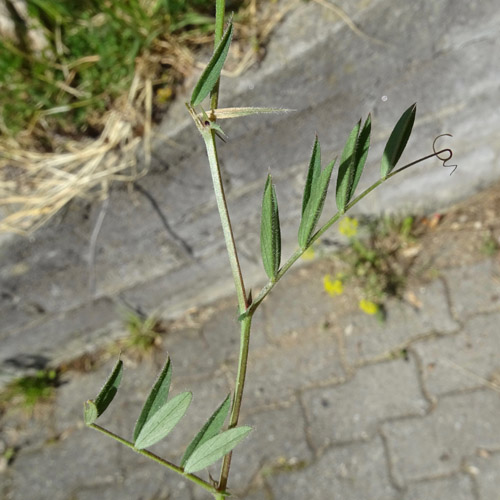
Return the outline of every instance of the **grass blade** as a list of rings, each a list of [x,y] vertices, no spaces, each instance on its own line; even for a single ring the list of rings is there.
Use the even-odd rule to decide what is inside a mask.
[[[165,365],[153,387],[143,407],[135,427],[133,437],[136,440],[145,424],[167,401],[171,381],[172,373],[170,358],[167,358]]]
[[[190,102],[191,106],[197,106],[206,98],[215,86],[219,78],[223,66],[228,53],[233,33],[233,25],[231,21],[228,27],[218,46],[215,50],[207,66],[200,77],[193,91]]]
[[[279,216],[278,206],[276,194],[271,175],[268,175],[264,191],[262,206],[261,225],[261,253],[264,267],[269,278],[273,279],[276,275],[279,269],[281,258],[281,238]]]
[[[229,394],[223,402],[215,411],[203,426],[188,446],[181,460],[180,466],[183,467],[194,451],[206,442],[219,433],[223,425],[229,411],[231,401],[230,396]]]
[[[408,141],[414,123],[416,111],[416,104],[413,104],[403,113],[393,130],[386,145],[381,162],[381,178],[384,179],[389,175],[396,165],[400,158]]]
[[[135,448],[139,449],[143,449],[156,443],[168,435],[184,415],[191,402],[192,396],[191,392],[185,392],[178,395],[166,403],[147,420],[134,443]]]
[[[92,424],[107,408],[114,398],[118,390],[121,381],[123,370],[123,364],[122,360],[118,360],[110,376],[95,399],[96,400],[90,400],[85,403],[84,412],[84,418],[86,425]]]
[[[207,467],[221,458],[229,452],[251,432],[252,428],[247,426],[242,426],[236,428],[230,429],[214,437],[207,441],[196,450],[187,461],[184,470],[187,473],[194,473]]]
[[[235,118],[249,116],[259,114],[269,114],[288,113],[294,111],[293,109],[279,108],[253,107],[240,107],[236,108],[219,108],[213,111],[214,116],[218,120]]]

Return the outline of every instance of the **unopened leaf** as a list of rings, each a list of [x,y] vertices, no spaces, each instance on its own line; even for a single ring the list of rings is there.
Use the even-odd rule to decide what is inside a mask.
[[[184,469],[185,473],[194,473],[207,467],[221,458],[229,452],[251,432],[252,428],[247,426],[241,426],[226,431],[213,437],[195,450],[186,463]]]
[[[170,360],[168,357],[163,369],[159,375],[144,405],[135,427],[133,436],[135,441],[136,440],[145,424],[167,401],[171,381],[172,371]]]
[[[168,435],[184,415],[188,408],[193,395],[189,392],[185,392],[178,395],[164,405],[146,421],[134,444],[135,448],[139,449],[143,449],[156,443]]]
[[[368,152],[370,140],[371,122],[371,118],[369,115],[361,131],[359,133],[361,122],[358,122],[351,132],[345,146],[342,154],[340,163],[336,189],[336,201],[339,212],[343,213],[352,197],[359,182],[366,160]]]
[[[321,215],[335,161],[327,165],[323,171],[321,171],[321,160],[320,145],[318,139],[316,138],[310,162],[308,174],[303,198],[302,217],[299,229],[298,240],[302,249],[306,248],[313,234],[316,225]]]
[[[276,275],[279,269],[281,257],[281,238],[279,216],[277,199],[275,189],[272,180],[271,175],[268,175],[264,191],[262,206],[261,223],[261,253],[264,267],[269,278],[273,279]]]
[[[413,127],[416,111],[416,104],[413,104],[403,113],[393,130],[386,145],[381,162],[381,178],[384,179],[389,175],[396,165],[400,158],[405,148]]]
[[[233,25],[231,21],[228,27],[220,42],[216,48],[207,66],[200,77],[193,91],[190,102],[191,106],[197,106],[206,98],[215,86],[220,76],[221,71],[228,53],[233,33]]]
[[[207,441],[218,434],[220,431],[228,414],[231,402],[229,394],[223,402],[215,411],[203,426],[188,446],[181,460],[181,467],[185,465],[186,462],[196,449],[202,445]]]
[[[95,399],[96,400],[90,400],[86,402],[84,410],[84,419],[86,424],[89,425],[93,423],[100,415],[102,415],[112,401],[116,394],[121,381],[123,369],[123,361],[118,360],[110,376]]]

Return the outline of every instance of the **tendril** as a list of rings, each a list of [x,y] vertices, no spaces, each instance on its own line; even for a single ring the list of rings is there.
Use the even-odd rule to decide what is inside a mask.
[[[436,151],[435,145],[437,140],[444,136],[454,137],[450,133],[446,133],[438,135],[434,140],[432,148],[435,156],[442,161],[442,166],[454,169],[450,173],[450,177],[454,173],[458,166],[457,164],[447,164],[451,159],[453,157],[453,153],[451,149],[447,148],[439,151]],[[442,157],[442,154],[447,154],[447,157]]]

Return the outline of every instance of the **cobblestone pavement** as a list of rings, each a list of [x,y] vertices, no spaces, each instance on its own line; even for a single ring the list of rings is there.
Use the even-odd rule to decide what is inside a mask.
[[[454,255],[464,255],[463,240],[456,242],[451,232],[434,242],[423,242],[429,253],[427,271],[410,283],[406,296],[412,300],[388,301],[386,323],[381,323],[352,306],[352,296],[332,298],[322,290],[322,276],[331,270],[332,260],[319,260],[293,271],[261,307],[255,319],[242,421],[254,427],[251,437],[236,449],[230,483],[237,497],[252,500],[288,499],[389,500],[499,500],[500,468],[500,260],[498,256],[453,259]],[[17,450],[11,464],[2,466],[0,497],[9,500],[165,499],[194,500],[208,498],[203,491],[82,425],[82,402],[95,395],[115,361],[112,357],[87,372],[66,370],[54,404],[37,409],[35,416],[25,417],[21,412],[6,412],[0,425],[3,447],[13,443]],[[126,354],[123,382],[116,400],[100,421],[109,429],[129,437],[147,392],[168,350],[173,362],[173,394],[186,389],[194,391],[192,406],[177,430],[151,450],[171,460],[177,460],[191,436],[232,387],[238,339],[234,301],[225,300],[185,317],[168,331],[155,355],[140,362]],[[479,238],[478,233],[470,233],[465,239]]]

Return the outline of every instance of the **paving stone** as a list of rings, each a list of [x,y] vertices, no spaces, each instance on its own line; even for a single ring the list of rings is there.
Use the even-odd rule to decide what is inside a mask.
[[[118,444],[111,440],[105,441],[100,433],[84,429],[72,434],[65,439],[45,446],[38,451],[25,453],[21,450],[10,468],[12,479],[13,500],[40,499],[69,500],[72,492],[84,485],[114,483],[121,475],[117,462]]]
[[[344,377],[337,341],[333,333],[327,329],[319,331],[304,331],[284,337],[278,346],[271,346],[255,352],[253,358],[249,360],[246,385],[245,389],[244,412],[260,406],[289,400],[297,390],[320,383],[325,383],[330,380],[337,380]]]
[[[431,395],[437,396],[454,391],[484,387],[495,373],[500,373],[500,360],[497,355],[500,347],[500,313],[494,313],[473,318],[466,322],[460,333],[449,337],[435,338],[416,343],[412,347],[422,360],[424,384]]]
[[[273,466],[292,467],[309,462],[312,458],[312,453],[306,441],[305,428],[305,421],[298,401],[285,408],[261,412],[241,419],[241,423],[253,427],[252,433],[236,450],[233,456],[230,483],[237,493],[248,487],[252,479],[259,470],[267,470]]]
[[[472,481],[470,477],[463,475],[459,475],[416,483],[410,484],[402,500],[431,500],[448,499],[459,500],[476,500],[474,494]]]
[[[67,495],[67,500],[113,500],[117,499],[138,500],[192,500],[191,487],[190,483],[179,475],[163,469],[157,464],[151,462],[149,467],[145,467],[133,470],[127,470],[121,478],[117,482],[88,487],[84,486],[76,489],[71,496]]]
[[[391,485],[386,460],[384,448],[381,439],[377,438],[367,443],[356,443],[348,446],[334,447],[326,453],[314,464],[304,469],[291,473],[284,473],[280,474],[268,479],[275,499],[300,500],[306,498],[345,500],[358,500],[362,499],[377,500],[395,500],[401,497]]]
[[[412,418],[383,424],[382,430],[387,438],[394,479],[401,485],[412,481],[458,473],[463,459],[479,449],[500,448],[499,420],[500,408],[500,400],[495,392],[484,390],[442,398],[435,409],[424,418]]]
[[[364,361],[382,356],[398,346],[403,345],[421,336],[432,332],[449,333],[457,330],[458,324],[451,318],[446,298],[444,285],[437,280],[427,285],[423,286],[414,291],[415,296],[421,301],[422,305],[418,310],[406,303],[394,300],[389,302],[387,308],[387,320],[383,323],[377,322],[375,318],[359,313],[346,318],[342,321],[340,325],[344,332],[344,339],[347,362],[354,365]]]
[[[460,268],[454,268],[443,271],[443,276],[448,284],[453,310],[457,318],[463,320],[471,315],[483,312],[489,312],[500,309],[500,270],[498,260],[492,258],[473,265]]]
[[[306,328],[322,325],[333,312],[334,308],[331,298],[325,292],[323,288],[324,271],[320,268],[308,266],[300,269],[291,275],[284,278],[276,287],[263,304],[267,321],[268,337],[273,340],[277,340],[283,335],[293,331],[297,332]]]
[[[476,469],[471,469],[474,474],[477,487],[479,500],[498,500],[500,488],[500,453],[490,454],[486,453],[483,457],[475,457],[467,461],[471,465]]]
[[[321,448],[332,443],[345,442],[373,437],[379,422],[385,419],[406,416],[424,415],[428,405],[422,394],[418,380],[417,368],[413,359],[406,361],[402,359],[365,367],[357,371],[352,380],[334,387],[308,390],[302,395],[308,419],[310,439],[316,448]]]

